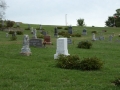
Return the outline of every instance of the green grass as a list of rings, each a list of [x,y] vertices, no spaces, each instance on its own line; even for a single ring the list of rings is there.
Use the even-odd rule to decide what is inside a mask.
[[[119,90],[120,88],[112,84],[111,81],[115,80],[116,77],[120,77],[120,43],[114,41],[118,38],[119,39],[118,35],[120,32],[120,28],[97,27],[85,27],[87,30],[88,34],[89,35],[76,38],[78,37],[74,37],[71,39],[75,42],[72,44],[68,45],[68,50],[69,54],[73,55],[77,55],[82,59],[85,57],[91,57],[95,56],[101,59],[104,63],[104,65],[102,69],[97,71],[83,71],[77,70],[63,69],[56,67],[56,62],[54,59],[54,55],[56,52],[56,39],[54,36],[54,28],[55,26],[44,25],[42,26],[51,36],[51,40],[53,43],[53,45],[47,45],[47,48],[40,48],[30,47],[32,52],[32,56],[22,56],[20,53],[22,46],[23,35],[21,35],[17,36],[17,41],[10,41],[10,37],[6,39],[6,31],[0,31],[0,90]],[[91,31],[95,30],[99,32],[102,30],[106,30],[108,31],[104,34],[105,36],[105,40],[103,41],[98,41],[92,42],[93,45],[91,49],[81,49],[77,48],[77,45],[79,41],[86,40],[90,40],[91,42],[92,36]],[[27,24],[22,24],[21,26],[22,30],[23,28],[24,34],[29,34],[30,39],[32,36],[29,30],[24,30],[24,28],[27,28]],[[74,26],[73,29],[73,33],[81,33],[84,27],[80,27]],[[115,33],[115,37],[114,37],[112,42],[108,41],[108,36],[113,32]],[[38,25],[32,25],[30,26],[36,27],[40,26]]]

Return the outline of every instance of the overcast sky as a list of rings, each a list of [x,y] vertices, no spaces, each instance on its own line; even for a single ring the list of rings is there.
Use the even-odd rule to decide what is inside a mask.
[[[108,16],[112,16],[116,11],[116,9],[120,8],[120,0],[5,0],[8,6],[9,6],[6,10],[6,15],[5,19],[10,20],[12,20],[16,22],[20,22],[32,24],[36,24],[51,25],[66,25],[65,17],[67,20],[67,25],[77,26],[77,19],[81,18],[84,19],[86,25],[89,26],[94,26],[103,27],[105,26],[105,22],[108,18]]]

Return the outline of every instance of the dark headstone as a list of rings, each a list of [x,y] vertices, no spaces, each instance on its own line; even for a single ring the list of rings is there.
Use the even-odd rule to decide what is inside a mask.
[[[71,34],[72,34],[72,26],[69,26],[68,29],[68,33]]]
[[[39,47],[43,47],[43,40],[41,39],[30,39],[29,42],[30,46]]]
[[[54,36],[57,37],[58,35],[58,31],[57,27],[55,27],[54,32]]]
[[[51,44],[50,36],[44,36],[44,40],[46,43],[47,44]]]
[[[42,31],[41,33],[45,36],[47,35],[47,32],[43,30]]]
[[[83,35],[87,35],[87,30],[85,29],[83,29],[82,33]]]

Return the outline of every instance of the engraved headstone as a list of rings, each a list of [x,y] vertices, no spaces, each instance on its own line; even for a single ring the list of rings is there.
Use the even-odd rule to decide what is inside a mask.
[[[93,42],[94,41],[96,40],[95,35],[95,33],[93,33],[92,38]]]
[[[43,30],[41,33],[45,36],[47,35],[47,32]]]
[[[50,36],[46,35],[48,36],[44,36],[44,41],[47,42],[45,43],[49,45],[53,43],[51,42],[50,38],[51,40]]]
[[[33,31],[33,38],[36,39],[37,39],[37,35],[36,34],[37,32],[35,28]]]
[[[72,44],[72,39],[71,38],[67,38],[67,42],[68,44]]]
[[[113,37],[111,34],[109,37],[109,41],[112,41]]]
[[[58,31],[57,27],[55,27],[54,32],[54,36],[57,37],[58,35]]]
[[[82,32],[82,35],[87,35],[87,30],[84,28]]]
[[[54,59],[58,59],[58,56],[61,55],[59,54],[70,55],[68,52],[68,48],[67,48],[68,46],[67,42],[67,38],[58,38],[57,41],[57,45],[56,54],[54,54]]]
[[[29,47],[29,36],[28,35],[24,35],[23,44],[23,46],[20,53],[27,56],[31,55],[31,51]]]
[[[39,47],[43,47],[43,40],[41,39],[30,39],[29,42],[30,46]]]
[[[6,33],[6,37],[10,36],[9,35],[9,33]]]

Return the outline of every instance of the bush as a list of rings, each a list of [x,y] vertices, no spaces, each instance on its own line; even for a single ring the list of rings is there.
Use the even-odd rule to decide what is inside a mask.
[[[66,56],[67,55],[60,54],[58,57],[57,62],[57,66],[61,68],[70,69],[79,69],[80,67],[80,60],[78,56],[74,55],[70,55]]]
[[[14,31],[9,31],[9,34],[14,34]]]
[[[74,35],[77,37],[81,37],[81,34],[78,33]]]
[[[67,32],[64,31],[62,31],[57,34],[59,35],[63,35]]]
[[[17,40],[17,36],[12,36],[11,39],[11,41]]]
[[[36,38],[44,38],[44,35],[40,34],[36,36],[38,37]]]
[[[102,68],[103,64],[103,62],[99,59],[96,57],[92,57],[90,58],[85,58],[81,61],[80,66],[81,70],[98,70]]]
[[[16,35],[23,35],[23,33],[24,32],[20,31],[15,32],[18,34]]]
[[[88,41],[82,41],[78,43],[78,48],[90,49],[92,45],[92,43]]]
[[[62,27],[60,26],[58,26],[57,29],[62,29]]]
[[[30,30],[30,28],[25,28],[25,30]]]
[[[97,34],[97,31],[93,31],[90,33],[94,33]]]
[[[117,86],[120,86],[120,78],[115,79],[112,83],[113,83]]]
[[[68,30],[68,27],[65,27],[64,30]]]
[[[7,27],[13,27],[13,26],[15,22],[13,21],[8,20],[6,23]]]

